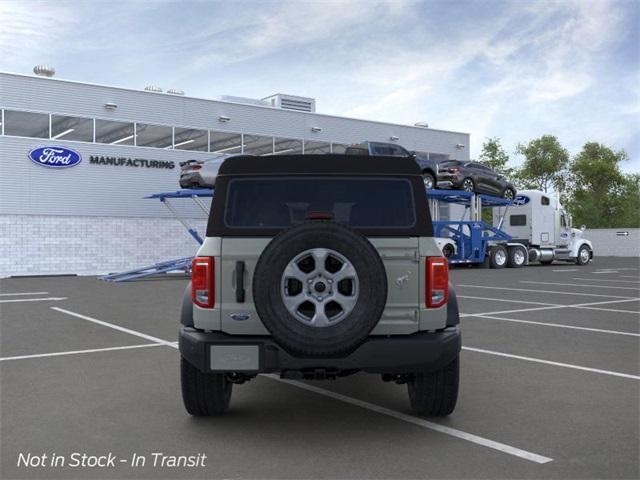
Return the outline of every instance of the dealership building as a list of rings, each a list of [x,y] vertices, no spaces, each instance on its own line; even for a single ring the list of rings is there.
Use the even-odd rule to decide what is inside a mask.
[[[221,153],[242,153],[264,156],[267,162],[272,155],[295,153],[316,154],[344,152],[346,145],[366,140],[395,143],[408,149],[427,153],[431,158],[468,160],[469,156],[469,134],[432,129],[423,124],[409,126],[354,119],[315,113],[315,99],[281,94],[261,99],[222,97],[215,100],[189,97],[179,90],[162,91],[156,87],[134,90],[51,78],[52,69],[36,67],[36,76],[0,73],[0,276],[67,274],[87,275],[121,271],[169,259],[194,255],[197,245],[185,229],[158,200],[143,198],[155,193],[178,190],[179,162],[192,159],[205,160]],[[203,212],[190,200],[173,202],[180,214],[199,230],[205,222]],[[56,168],[46,163],[57,155],[63,157]]]

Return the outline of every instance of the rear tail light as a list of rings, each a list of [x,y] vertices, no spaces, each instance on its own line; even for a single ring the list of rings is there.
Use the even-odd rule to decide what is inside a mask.
[[[193,170],[199,170],[203,167],[200,165],[195,165],[190,168]]]
[[[447,303],[448,299],[448,262],[446,258],[442,257],[426,257],[426,265],[425,300],[427,308],[437,308]]]
[[[449,168],[448,171],[450,173],[456,173],[460,171],[460,169],[456,167],[452,168]]]
[[[204,308],[214,308],[214,303],[215,290],[214,271],[215,262],[213,257],[197,257],[192,260],[192,300],[195,305]]]

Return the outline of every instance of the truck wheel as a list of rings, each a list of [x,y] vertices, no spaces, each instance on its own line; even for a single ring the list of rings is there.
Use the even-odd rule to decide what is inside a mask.
[[[576,258],[576,264],[581,265],[585,265],[590,262],[591,257],[591,253],[589,248],[587,245],[583,245],[578,249],[578,254]]]
[[[203,373],[181,356],[181,385],[183,401],[185,407],[188,413],[195,416],[206,416],[219,415],[223,413],[228,409],[233,385],[223,373]]]
[[[508,247],[508,259],[507,266],[511,268],[518,268],[523,267],[526,263],[527,253],[524,248],[517,246],[513,247]]]
[[[502,196],[503,196],[504,199],[512,201],[515,197],[515,191],[511,188],[507,187],[504,191]]]
[[[428,172],[424,172],[423,175],[423,179],[424,185],[426,190],[434,189],[436,186],[435,180],[433,175],[432,174]]]
[[[459,381],[459,357],[457,357],[452,362],[436,372],[417,373],[408,383],[408,391],[411,408],[417,413],[421,415],[434,416],[442,416],[451,414],[454,410],[457,402]]]
[[[313,221],[292,227],[276,236],[265,248],[255,267],[253,282],[253,297],[258,316],[275,341],[291,354],[314,357],[327,357],[349,353],[360,345],[379,321],[385,306],[387,295],[386,270],[375,248],[364,236],[347,226],[329,221]]]
[[[461,189],[466,192],[474,192],[475,190],[475,184],[472,178],[465,178],[462,183],[461,185]]]
[[[490,258],[490,267],[495,269],[499,268],[503,268],[506,266],[508,259],[507,249],[501,245],[496,245],[491,247]]]

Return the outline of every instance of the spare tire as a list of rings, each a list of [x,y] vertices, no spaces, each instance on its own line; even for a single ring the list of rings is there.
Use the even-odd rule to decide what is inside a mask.
[[[253,277],[253,298],[258,316],[278,344],[293,355],[309,357],[333,357],[348,354],[363,342],[380,319],[386,303],[387,291],[386,271],[377,251],[365,237],[347,226],[329,221],[314,221],[295,226],[282,232],[269,243],[258,260]]]

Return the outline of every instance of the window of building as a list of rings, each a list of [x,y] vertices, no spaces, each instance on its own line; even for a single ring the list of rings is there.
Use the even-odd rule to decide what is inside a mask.
[[[208,151],[208,133],[206,130],[202,130],[183,128],[176,127],[174,130],[174,149],[197,151]]]
[[[242,134],[223,132],[210,131],[210,152],[214,153],[229,154],[238,154],[242,153]]]
[[[304,154],[323,154],[330,153],[331,147],[329,143],[324,142],[304,141]]]
[[[347,146],[348,145],[343,144],[333,143],[331,145],[331,149],[332,153],[339,154],[344,154],[346,150]]]
[[[378,143],[372,143],[371,146],[373,155],[404,157],[408,156],[409,152],[402,147],[390,144]]]
[[[172,147],[172,137],[173,133],[171,127],[157,125],[136,123],[136,145],[140,146],[160,148]]]
[[[263,156],[262,155],[273,155],[273,137],[269,137],[256,135],[243,135],[244,143],[244,154]]]
[[[89,142],[93,142],[93,119],[60,115],[51,115],[51,139],[56,139]]]
[[[523,214],[519,214],[517,215],[511,215],[510,218],[510,226],[526,226],[527,215]]]
[[[98,143],[125,145],[134,145],[134,123],[116,121],[95,119],[95,141]]]
[[[49,138],[49,114],[4,110],[4,135],[40,138]]]
[[[274,137],[274,155],[302,154],[302,141],[300,140],[284,138]]]

